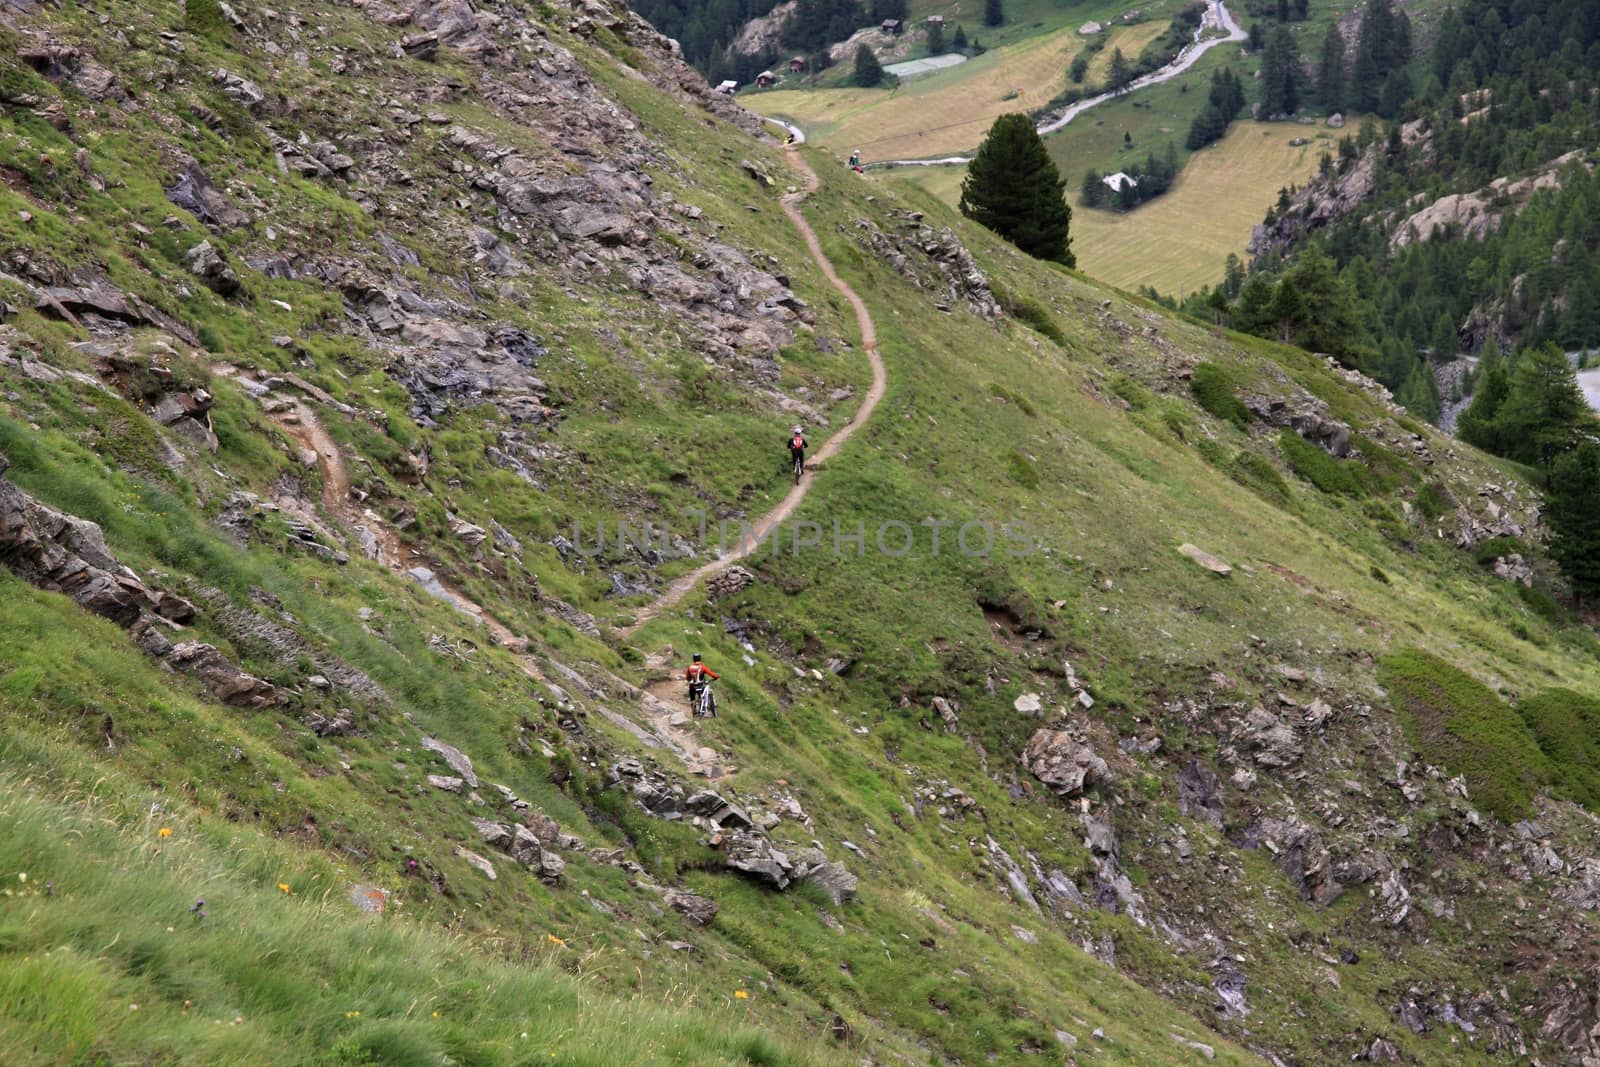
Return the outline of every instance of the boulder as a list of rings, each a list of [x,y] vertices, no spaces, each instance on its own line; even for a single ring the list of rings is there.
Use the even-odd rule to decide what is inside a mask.
[[[807,884],[816,885],[824,891],[835,905],[840,905],[856,899],[858,879],[840,863],[831,861],[808,868],[802,880]]]
[[[224,297],[236,294],[241,288],[240,278],[215,249],[209,240],[204,240],[185,253],[184,260],[190,271],[209,288]]]
[[[683,803],[683,809],[691,815],[698,816],[719,827],[735,830],[749,830],[755,825],[746,813],[726,800],[722,796],[712,790],[702,790],[687,797]]]
[[[257,84],[241,76],[231,73],[224,69],[218,69],[212,75],[212,79],[221,89],[223,93],[252,112],[266,100],[266,94]]]
[[[195,675],[215,698],[230,706],[264,708],[280,703],[282,694],[276,687],[244,671],[227,659],[212,645],[191,641],[174,646],[165,661],[176,668]]]
[[[664,900],[667,905],[682,914],[692,924],[700,926],[709,926],[716,916],[719,909],[715,901],[710,898],[687,891],[669,888],[665,891]]]
[[[1214,573],[1224,577],[1230,576],[1233,568],[1223,560],[1191,544],[1186,543],[1179,546],[1177,552],[1193,560],[1202,567]]]
[[[793,880],[794,865],[785,853],[775,848],[770,840],[760,834],[738,831],[725,840],[725,865],[773,888],[781,890],[787,888]]]
[[[1110,778],[1109,768],[1088,743],[1077,738],[1067,731],[1044,728],[1034,733],[1021,757],[1021,762],[1033,775],[1063,798],[1072,798],[1082,795],[1085,790]]]
[[[480,834],[484,842],[492,847],[503,849],[509,849],[513,843],[513,836],[510,828],[495,821],[477,818],[472,818],[472,822],[475,828]]]
[[[175,205],[188,211],[204,223],[229,229],[250,224],[251,217],[232,203],[211,181],[197,163],[191,161],[178,175],[173,184],[164,189],[165,195]]]
[[[484,857],[458,845],[454,850],[455,854],[480,871],[491,881],[497,880],[497,874],[493,863]]]
[[[479,782],[470,759],[456,748],[434,738],[428,737],[419,742],[422,748],[440,755],[455,773],[465,780],[471,788],[478,788]]]

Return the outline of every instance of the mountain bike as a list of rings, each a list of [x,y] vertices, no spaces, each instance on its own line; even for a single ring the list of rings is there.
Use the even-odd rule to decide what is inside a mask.
[[[697,693],[692,695],[691,706],[693,716],[697,718],[707,718],[716,716],[716,699],[710,682],[703,682]]]
[[[805,466],[804,451],[797,450],[792,452],[793,460],[793,471],[795,484],[799,485],[802,479]]]

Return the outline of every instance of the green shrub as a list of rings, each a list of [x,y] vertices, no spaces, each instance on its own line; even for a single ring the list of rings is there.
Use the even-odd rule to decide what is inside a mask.
[[[1252,421],[1251,413],[1236,396],[1234,381],[1227,371],[1215,364],[1203,362],[1195,367],[1190,385],[1192,393],[1203,410],[1216,417],[1232,423],[1241,429],[1247,429]]]
[[[1062,347],[1067,347],[1067,340],[1049,311],[1044,306],[1033,300],[1025,297],[1008,297],[1001,297],[1002,306],[1006,313]]]
[[[1554,625],[1561,626],[1570,621],[1570,615],[1560,603],[1546,591],[1536,586],[1525,586],[1518,583],[1516,587],[1519,596],[1527,607],[1540,617]]]
[[[1391,584],[1390,580],[1386,573],[1374,563],[1369,569],[1370,576],[1382,584],[1387,585]]]
[[[1040,483],[1040,477],[1034,463],[1024,455],[1015,449],[1005,451],[1001,457],[1008,472],[1022,486],[1029,489],[1037,489]]]
[[[1407,737],[1425,761],[1445,767],[1450,774],[1464,774],[1473,800],[1506,822],[1526,816],[1535,790],[1551,779],[1551,764],[1521,715],[1477,680],[1428,652],[1410,648],[1387,656],[1379,664],[1378,680],[1387,690]]]
[[[1131,410],[1142,411],[1148,407],[1153,397],[1150,391],[1127,375],[1119,374],[1112,377],[1109,384],[1113,393],[1127,403]]]
[[[1600,810],[1600,700],[1563,689],[1546,690],[1523,702],[1518,710],[1543,752],[1551,761],[1555,791],[1594,810]]]
[[[1229,464],[1226,449],[1218,442],[1211,438],[1203,438],[1195,442],[1194,446],[1197,453],[1210,464],[1219,468],[1224,468]]]
[[[184,13],[184,27],[186,31],[199,35],[214,38],[223,38],[231,33],[232,28],[224,16],[218,0],[185,0]]]
[[[1270,503],[1286,508],[1292,507],[1293,499],[1290,487],[1276,467],[1263,457],[1249,450],[1241,450],[1224,468],[1232,479]]]
[[[1511,555],[1530,555],[1530,550],[1526,543],[1520,539],[1508,536],[1499,536],[1480,542],[1474,550],[1474,558],[1479,565],[1487,568],[1492,567],[1496,560]]]
[[[1319,447],[1303,439],[1292,430],[1286,429],[1279,434],[1279,446],[1292,470],[1322,492],[1359,498],[1366,495],[1366,488],[1358,468],[1348,462],[1338,460]]]
[[[998,383],[991,383],[989,387],[990,394],[1015,406],[1021,413],[1029,417],[1036,416],[1037,410],[1028,398]]]
[[[1453,511],[1456,505],[1455,499],[1446,486],[1438,482],[1430,482],[1417,493],[1416,505],[1421,513],[1428,521],[1432,522]]]

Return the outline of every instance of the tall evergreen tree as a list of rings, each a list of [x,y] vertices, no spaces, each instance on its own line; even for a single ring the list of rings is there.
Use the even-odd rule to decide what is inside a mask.
[[[1026,114],[1013,113],[999,116],[973,158],[963,183],[959,206],[962,213],[995,232],[1032,256],[1075,266],[1070,237],[1071,211],[1063,196],[1064,182],[1030,119]]]
[[[1504,450],[1500,418],[1500,412],[1509,393],[1509,372],[1503,361],[1485,359],[1481,362],[1471,404],[1459,418],[1457,431],[1462,440],[1491,453],[1502,454]]]
[[[1344,106],[1345,86],[1345,47],[1343,38],[1336,23],[1331,23],[1323,38],[1318,74],[1318,103],[1331,114],[1342,110]]]
[[[1269,35],[1263,52],[1261,68],[1262,90],[1261,102],[1263,118],[1280,114],[1291,115],[1299,108],[1300,58],[1297,45],[1291,32],[1285,26],[1277,26]]]
[[[1132,77],[1130,64],[1120,48],[1115,48],[1111,57],[1109,68],[1109,86],[1112,92],[1118,93],[1124,90]]]
[[[965,50],[968,46],[968,40],[963,26],[957,23],[951,43],[953,49],[958,52]]]
[[[884,81],[884,72],[880,63],[870,48],[863,44],[856,51],[852,76],[852,84],[861,87],[875,87]]]
[[[1513,367],[1508,394],[1498,416],[1505,456],[1549,469],[1557,456],[1572,446],[1580,426],[1593,421],[1593,417],[1582,395],[1573,366],[1556,344],[1551,343],[1523,352]]]
[[[1103,181],[1103,176],[1098,170],[1090,169],[1085,174],[1081,190],[1081,202],[1088,207],[1099,207],[1104,204],[1108,190]]]
[[[985,25],[995,27],[1002,25],[1005,19],[1003,0],[986,0],[984,18]]]
[[[927,49],[930,55],[939,55],[945,52],[944,28],[942,23],[930,22],[927,29]]]
[[[1600,445],[1586,441],[1554,462],[1542,517],[1551,532],[1549,550],[1566,576],[1576,601],[1591,600],[1600,594]]]

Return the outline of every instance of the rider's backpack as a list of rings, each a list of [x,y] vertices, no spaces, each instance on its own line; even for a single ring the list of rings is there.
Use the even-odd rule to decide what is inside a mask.
[[[806,443],[804,437],[800,435],[795,435],[791,440],[789,447],[793,451],[801,451],[806,447]]]

